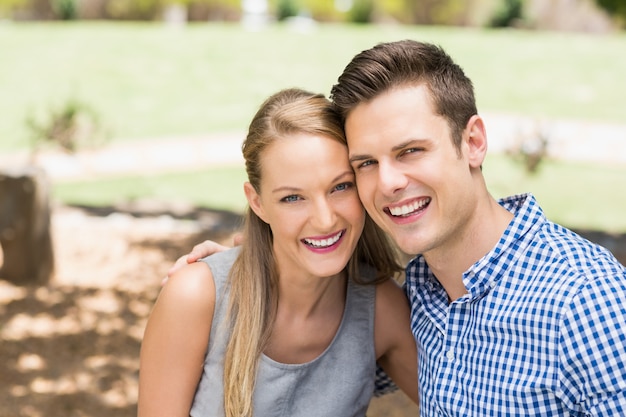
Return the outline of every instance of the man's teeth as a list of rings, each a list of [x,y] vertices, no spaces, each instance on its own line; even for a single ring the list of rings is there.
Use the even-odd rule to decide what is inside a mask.
[[[397,207],[389,208],[390,213],[394,216],[404,216],[410,213],[417,211],[427,205],[430,201],[429,197],[428,199],[423,199],[418,201],[414,201],[413,203]]]
[[[330,246],[337,242],[341,237],[343,232],[339,232],[334,236],[330,238],[318,240],[319,239],[304,239],[304,240],[308,245],[313,246],[319,248],[329,247]]]

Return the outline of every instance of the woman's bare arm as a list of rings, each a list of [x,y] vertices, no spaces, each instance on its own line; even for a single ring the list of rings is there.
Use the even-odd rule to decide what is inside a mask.
[[[148,320],[142,344],[140,357],[138,417],[188,417],[196,388],[200,379],[209,338],[215,303],[215,288],[211,271],[205,263],[195,263],[180,269],[173,275],[174,279],[164,285]]]
[[[416,343],[410,327],[410,310],[408,301],[403,291],[392,279],[377,286],[376,299],[375,342],[378,363],[400,389],[417,404],[419,404],[417,366],[417,352]]]

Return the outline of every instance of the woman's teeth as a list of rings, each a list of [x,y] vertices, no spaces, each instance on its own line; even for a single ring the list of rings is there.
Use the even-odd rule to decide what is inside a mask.
[[[341,237],[343,233],[343,231],[341,231],[334,236],[326,239],[311,239],[307,238],[303,239],[305,243],[309,245],[317,248],[321,248],[328,247],[336,243]]]

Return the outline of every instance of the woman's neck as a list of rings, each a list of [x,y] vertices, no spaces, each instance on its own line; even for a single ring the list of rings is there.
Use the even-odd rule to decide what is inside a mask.
[[[279,280],[278,301],[276,315],[270,339],[264,353],[273,360],[283,363],[306,363],[318,357],[330,344],[334,338],[341,324],[346,304],[347,282],[346,274],[342,274],[331,277],[318,277],[314,280],[304,280],[288,278],[283,276]]]

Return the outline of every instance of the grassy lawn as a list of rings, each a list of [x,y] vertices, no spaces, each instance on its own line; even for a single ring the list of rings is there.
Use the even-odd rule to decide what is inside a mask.
[[[57,183],[53,185],[55,199],[62,202],[98,206],[128,202],[135,200],[148,199],[167,201],[174,200],[199,206],[241,212],[245,207],[246,202],[243,191],[243,184],[247,177],[243,167],[220,167],[208,170],[145,176],[133,176],[87,181],[77,181]]]
[[[480,110],[513,112],[545,117],[579,118],[617,122],[626,122],[626,107],[621,99],[625,94],[626,53],[626,34],[597,36],[542,32],[430,27],[322,25],[312,32],[299,32],[285,25],[277,25],[260,32],[245,31],[237,24],[194,24],[179,30],[156,23],[62,23],[0,24],[0,50],[3,54],[0,69],[0,151],[28,147],[29,133],[24,122],[29,115],[44,119],[51,109],[61,107],[71,99],[79,100],[94,110],[114,141],[119,141],[244,129],[257,106],[268,95],[281,88],[296,86],[327,93],[345,65],[354,54],[379,42],[409,38],[429,41],[443,45],[474,81]]]
[[[74,98],[93,108],[114,142],[228,131],[243,131],[261,100],[280,88],[298,86],[327,94],[340,72],[354,54],[379,42],[409,38],[437,43],[446,48],[474,81],[480,111],[503,112],[550,118],[563,118],[625,123],[626,60],[626,33],[607,36],[542,32],[431,27],[322,25],[308,33],[281,24],[259,32],[244,31],[238,24],[194,24],[182,29],[173,29],[157,23],[92,23],[0,24],[0,115],[0,153],[28,147],[29,133],[24,122],[29,115],[44,118],[51,107],[58,107]],[[532,190],[550,218],[572,227],[584,227],[626,232],[626,195],[621,191],[626,183],[626,167],[609,167],[564,163],[547,163],[538,176],[531,177],[503,156],[493,155],[484,167],[491,191],[496,197]],[[93,182],[55,184],[55,198],[61,201],[97,205],[141,198],[180,199],[204,206],[240,210],[244,207],[241,185],[245,177],[241,169],[219,169],[208,171],[147,177],[109,179]]]
[[[569,227],[620,233],[626,233],[626,217],[623,212],[626,207],[626,193],[622,192],[626,183],[626,166],[589,164],[558,161],[546,161],[535,175],[528,174],[521,166],[507,157],[499,155],[489,155],[484,166],[484,171],[490,193],[497,198],[524,192],[532,192],[544,210],[547,217],[551,220]]]

